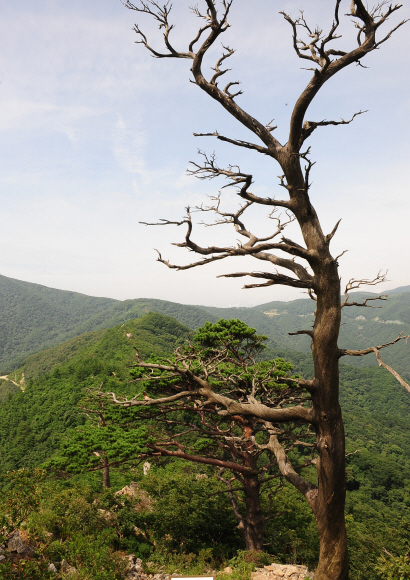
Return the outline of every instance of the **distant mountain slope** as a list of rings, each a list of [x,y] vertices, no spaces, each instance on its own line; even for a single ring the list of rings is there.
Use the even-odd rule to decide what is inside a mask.
[[[310,352],[310,339],[307,335],[292,336],[288,333],[303,329],[312,329],[315,303],[309,299],[301,299],[290,302],[271,302],[250,308],[231,308],[227,309],[207,307],[207,311],[217,318],[239,318],[269,338],[269,346],[276,352],[289,351],[289,358],[293,360],[292,352]],[[342,323],[339,342],[341,348],[360,349],[387,343],[402,333],[410,336],[410,292],[394,293],[387,301],[369,302],[377,308],[345,307],[342,312]],[[383,360],[394,367],[410,381],[410,344],[401,343],[383,351]],[[358,366],[376,366],[377,362],[374,354],[359,358],[347,357],[343,359],[343,363]],[[376,294],[358,292],[351,295],[349,302],[362,302],[365,298]]]
[[[215,319],[200,307],[181,305],[159,300],[147,300],[143,299],[122,301],[106,298],[91,297],[78,293],[54,289],[35,284],[0,276],[0,374],[4,374],[20,366],[25,358],[32,353],[44,350],[84,333],[111,327],[131,319],[137,318],[151,311],[157,311],[176,318],[191,327],[198,327],[207,320]]]
[[[410,287],[408,284],[407,286],[403,286],[390,290],[387,291],[386,294],[392,294],[401,293],[410,292]]]
[[[108,309],[117,301],[106,298],[95,298],[73,292],[58,290],[39,285],[0,276],[0,366],[7,371],[11,360],[26,356],[30,353],[53,346],[81,333],[76,330],[85,320]]]
[[[173,319],[153,312],[139,319],[129,321],[125,327],[119,326],[81,336],[49,350],[29,357],[24,366],[12,373],[19,384],[24,374],[24,391],[20,390],[0,404],[0,474],[9,469],[24,467],[34,467],[52,455],[59,446],[63,435],[67,430],[84,423],[85,417],[79,413],[76,406],[83,394],[83,386],[91,384],[97,384],[102,381],[107,392],[123,384],[125,389],[130,379],[128,367],[136,359],[133,345],[137,347],[142,357],[147,358],[153,353],[159,355],[169,354],[188,337],[191,331]],[[127,331],[133,334],[132,344],[126,335]],[[7,381],[0,381],[0,398],[2,386]]]
[[[153,311],[172,317],[188,327],[196,329],[207,321],[214,322],[221,318],[239,318],[268,337],[270,348],[292,360],[298,358],[298,353],[310,353],[310,341],[306,335],[290,336],[289,332],[312,327],[315,303],[309,299],[301,299],[288,302],[275,301],[249,308],[222,308],[186,305],[155,299],[138,299],[121,301],[105,298],[90,297],[82,294],[49,288],[0,276],[0,376],[20,367],[27,356],[59,344],[81,334],[110,328]],[[389,301],[380,302],[381,308],[366,308],[346,307],[343,311],[343,321],[339,343],[342,348],[359,349],[388,342],[395,338],[399,333],[410,334],[410,287],[404,287],[391,291]],[[384,360],[396,368],[406,379],[410,380],[410,346],[403,342],[383,352]],[[345,358],[344,363],[361,366],[377,365],[375,356],[369,355],[361,359]],[[353,293],[350,299],[359,302],[370,293]]]

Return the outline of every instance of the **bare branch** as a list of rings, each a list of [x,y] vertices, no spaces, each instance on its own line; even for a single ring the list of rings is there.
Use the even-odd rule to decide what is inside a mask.
[[[202,63],[205,55],[215,42],[229,27],[227,19],[233,0],[223,2],[223,14],[218,17],[214,2],[210,0],[205,0],[207,7],[206,14],[202,14],[197,7],[190,9],[196,16],[206,21],[205,26],[201,27],[194,38],[189,44],[189,52],[177,51],[171,44],[169,38],[173,25],[169,24],[169,15],[171,8],[169,1],[162,7],[156,2],[152,0],[141,1],[139,7],[128,0],[121,0],[127,8],[150,16],[159,23],[159,28],[163,30],[163,39],[168,52],[162,53],[151,47],[146,37],[137,25],[133,28],[140,39],[136,42],[143,44],[155,58],[184,58],[193,60],[192,72],[197,85],[217,101],[245,126],[257,135],[265,144],[274,150],[279,143],[270,133],[268,129],[238,106],[234,101],[234,97],[243,91],[239,91],[235,94],[230,93],[229,87],[238,82],[229,83],[223,92],[217,85],[217,79],[228,71],[219,68],[224,60],[233,54],[233,50],[224,46],[225,53],[218,60],[214,68],[215,74],[210,80],[206,80],[202,72]],[[195,54],[194,47],[201,39],[204,32],[208,33]]]
[[[231,256],[228,254],[222,254],[218,256],[214,256],[185,265],[178,265],[172,264],[167,260],[163,259],[161,254],[158,250],[154,250],[159,254],[157,260],[165,265],[171,269],[175,269],[178,271],[182,271],[190,269],[199,266],[205,265],[212,262],[224,259]]]
[[[410,393],[410,385],[405,381],[402,378],[394,369],[382,361],[381,356],[379,350],[379,348],[375,347],[373,347],[373,351],[375,352],[379,365],[389,371],[404,388]],[[409,337],[410,339],[410,336],[406,336],[406,343]]]
[[[153,0],[141,0],[139,8],[128,0],[126,2],[122,1],[123,5],[127,8],[138,12],[147,14],[154,18],[159,24],[159,28],[164,30],[163,35],[165,45],[168,50],[168,53],[161,53],[152,48],[148,43],[147,38],[137,25],[134,26],[134,30],[141,40],[135,42],[138,44],[143,44],[151,53],[155,58],[178,58],[193,59],[194,57],[193,52],[179,52],[174,49],[169,40],[170,33],[174,26],[170,24],[168,19],[172,6],[169,0],[161,7],[158,3]]]
[[[382,551],[389,556],[389,557],[394,558],[393,554],[391,554],[391,553],[387,551],[385,547],[383,547]]]
[[[116,404],[120,405],[124,407],[139,406],[143,407],[152,406],[173,402],[187,397],[188,396],[197,396],[201,392],[192,390],[193,391],[183,391],[174,395],[157,399],[145,398],[143,400],[139,400],[135,397],[131,399],[123,398],[117,398],[116,394],[112,392],[103,393],[99,396],[106,398],[109,398]],[[141,365],[136,366],[149,366],[147,365]]]
[[[313,289],[308,289],[308,291],[307,292],[310,298],[311,299],[316,302],[317,302],[317,298],[316,294],[311,290]]]
[[[356,454],[360,452],[361,451],[360,449],[356,449],[354,452],[346,453],[345,456],[346,458]]]
[[[287,334],[291,336],[298,335],[307,335],[313,338],[313,331],[311,330],[299,330],[295,332],[290,332]]]
[[[176,457],[189,460],[193,462],[225,468],[244,474],[257,474],[257,472],[248,467],[236,463],[209,457],[198,456],[186,453],[183,451],[175,451],[153,444],[146,444],[149,448],[163,456]]]
[[[283,447],[280,443],[277,435],[277,431],[271,422],[266,421],[265,426],[270,435],[269,441],[267,447],[272,450],[276,458],[280,470],[285,479],[297,488],[306,498],[313,511],[315,512],[315,500],[318,494],[318,490],[316,486],[303,479],[294,469]]]
[[[386,348],[402,340],[406,340],[406,344],[410,336],[410,335],[404,335],[403,336],[401,332],[398,337],[392,341],[388,343],[374,347],[370,347],[366,349],[361,350],[357,350],[339,349],[339,356],[364,356],[371,353],[375,352],[375,348],[378,351],[384,348]]]
[[[193,135],[197,137],[201,137],[212,136],[217,138],[218,140],[249,149],[259,151],[257,152],[263,153],[267,155],[272,155],[268,148],[258,145],[245,141],[240,140],[236,140],[220,135],[217,131],[212,133],[193,133]]]
[[[209,257],[184,265],[171,264],[168,260],[163,259],[161,253],[157,250],[159,261],[172,269],[185,270],[234,256],[251,256],[259,260],[267,261],[276,266],[287,269],[294,273],[303,283],[301,287],[306,288],[312,286],[312,275],[300,264],[293,259],[286,259],[270,253],[270,250],[280,250],[294,256],[301,257],[309,262],[314,259],[307,249],[287,238],[283,237],[280,242],[271,241],[281,233],[285,227],[296,218],[288,214],[288,220],[283,222],[271,212],[269,218],[277,222],[277,228],[271,234],[260,239],[247,229],[243,222],[242,215],[254,203],[250,201],[240,207],[235,213],[221,211],[220,206],[220,194],[216,197],[210,197],[214,204],[209,206],[200,206],[194,209],[195,212],[213,212],[220,216],[213,224],[203,224],[208,227],[218,225],[233,224],[237,233],[244,237],[247,241],[243,243],[238,243],[236,247],[219,247],[215,246],[205,247],[200,246],[191,239],[191,235],[193,227],[191,214],[192,210],[188,206],[186,217],[180,221],[173,221],[162,219],[155,224],[142,222],[146,225],[187,225],[187,230],[184,242],[172,244],[178,247],[184,247],[198,254]],[[284,284],[286,279],[282,277],[280,283]],[[291,277],[291,285],[296,285]],[[214,165],[214,159],[209,162]]]
[[[341,221],[341,218],[336,224],[330,234],[327,234],[325,237],[326,242],[329,243],[334,236]]]
[[[315,64],[313,76],[296,103],[292,115],[290,133],[287,148],[293,152],[297,151],[304,139],[303,134],[303,123],[306,112],[314,97],[325,83],[336,73],[353,63],[360,64],[360,60],[368,54],[379,47],[381,43],[386,41],[405,21],[395,27],[380,41],[376,41],[376,33],[381,24],[383,24],[389,15],[401,7],[397,5],[392,9],[388,9],[384,15],[381,11],[381,4],[369,13],[364,6],[361,0],[351,2],[351,15],[356,19],[355,26],[358,30],[358,46],[349,51],[334,50],[330,48],[326,49],[327,44],[338,37],[335,32],[339,24],[339,9],[340,1],[337,0],[334,21],[330,33],[323,40],[322,30],[317,27],[313,30],[307,24],[302,13],[300,18],[294,20],[282,12],[284,17],[292,27],[293,35],[293,46],[298,58],[309,60]],[[298,39],[298,29],[306,33],[310,39],[305,42]],[[364,40],[360,40],[363,34]],[[333,61],[330,57],[336,57]]]
[[[217,82],[216,82],[218,78],[230,70],[231,69],[227,69],[221,70],[220,67],[223,61],[230,57],[230,56],[234,54],[234,50],[224,46],[223,47],[227,52],[223,54],[217,62],[214,68],[212,69],[216,72],[215,73],[210,81],[210,83],[216,86],[217,86]]]
[[[245,285],[244,289],[259,287],[271,286],[276,284],[281,285],[285,285],[298,288],[313,288],[313,281],[298,280],[285,275],[279,274],[280,273],[273,274],[265,272],[253,272],[249,273],[243,272],[238,273],[226,274],[217,277],[225,277],[232,278],[250,276],[250,277],[266,279],[268,282],[261,284]]]
[[[381,306],[374,306],[366,303],[370,301],[380,300],[384,301],[388,300],[388,296],[386,295],[379,295],[375,297],[371,297],[367,298],[361,303],[353,302],[345,303],[344,302],[342,307],[349,306],[365,307],[374,308],[381,308]]]
[[[345,298],[341,305],[341,309],[346,306],[371,307],[375,307],[367,304],[368,301],[381,300],[387,300],[387,295],[380,295],[376,297],[370,297],[366,299],[361,303],[353,302],[348,302],[349,296],[350,291],[358,289],[362,286],[373,286],[385,282],[386,280],[387,271],[385,272],[379,271],[377,275],[374,279],[350,279],[346,285],[344,293]]]
[[[347,125],[351,123],[357,116],[369,111],[361,111],[354,114],[350,120],[346,121],[343,118],[339,121],[328,121],[324,120],[319,122],[305,121],[302,128],[301,140],[300,147],[306,139],[314,132],[317,127],[333,125],[334,126],[343,125]]]
[[[219,480],[223,482],[227,487],[227,491],[231,501],[234,511],[234,513],[239,523],[237,528],[241,531],[245,529],[245,523],[243,518],[241,514],[235,497],[233,488],[230,480],[223,478],[223,474],[225,470],[223,467],[219,472],[217,476]]]
[[[292,201],[277,200],[270,198],[261,198],[249,192],[249,188],[252,184],[252,175],[248,174],[242,173],[238,167],[230,165],[226,170],[217,166],[215,154],[209,156],[199,150],[200,155],[204,158],[203,166],[191,161],[192,169],[188,169],[188,174],[193,175],[200,179],[213,179],[219,176],[223,176],[230,182],[224,187],[238,186],[237,194],[242,198],[263,205],[267,205],[286,208],[292,210]],[[281,178],[281,185],[287,189],[287,187],[283,182],[283,178]]]
[[[383,43],[390,39],[390,38],[394,32],[398,30],[398,29],[409,21],[409,19],[402,20],[399,24],[389,31],[389,33],[380,41],[375,44],[374,48],[377,48]],[[381,21],[380,23],[377,24],[381,24]]]

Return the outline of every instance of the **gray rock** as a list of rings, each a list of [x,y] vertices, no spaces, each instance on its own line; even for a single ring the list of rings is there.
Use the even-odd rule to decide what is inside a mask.
[[[313,572],[309,572],[307,566],[285,564],[285,565],[273,563],[272,564],[258,569],[251,574],[251,580],[305,580],[307,576],[311,580],[315,579],[314,578]]]
[[[0,562],[4,560],[5,558],[5,556],[4,555],[0,555]]]
[[[57,573],[57,569],[55,565],[52,563],[50,563],[48,567],[48,571],[53,573]]]
[[[69,564],[64,558],[61,563],[61,571],[66,575],[73,576],[77,574],[77,569]]]
[[[62,572],[66,573],[71,567],[71,566],[64,558],[61,562],[61,568]]]
[[[8,541],[7,543],[7,547],[8,551],[12,552],[16,552],[20,554],[27,554],[33,552],[33,551],[30,547],[25,544],[24,544],[19,535],[19,531],[16,531],[13,535]]]

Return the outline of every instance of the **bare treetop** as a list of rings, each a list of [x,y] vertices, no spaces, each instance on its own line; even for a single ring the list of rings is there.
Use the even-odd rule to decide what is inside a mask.
[[[248,145],[278,160],[282,147],[298,153],[303,142],[317,127],[332,124],[347,123],[330,121],[308,122],[303,127],[303,120],[307,109],[314,97],[326,81],[339,71],[352,63],[361,64],[361,59],[384,43],[406,20],[401,21],[380,39],[376,38],[377,31],[395,11],[401,8],[402,4],[390,5],[384,0],[371,9],[366,8],[361,0],[351,2],[350,13],[344,15],[352,18],[353,25],[357,30],[357,46],[343,50],[337,50],[331,47],[332,42],[341,38],[339,34],[341,0],[336,0],[333,21],[327,33],[318,27],[313,28],[307,24],[303,11],[299,18],[293,18],[284,12],[280,12],[292,28],[294,50],[299,58],[312,62],[313,77],[295,104],[292,116],[288,143],[284,146],[271,134],[275,127],[264,125],[242,109],[234,100],[242,91],[231,92],[232,87],[238,85],[239,81],[228,82],[222,90],[218,85],[220,78],[230,70],[221,67],[235,51],[227,46],[222,45],[224,50],[213,69],[214,73],[208,80],[202,69],[204,56],[224,32],[229,28],[228,17],[233,1],[222,0],[220,14],[215,0],[205,0],[207,11],[201,12],[197,5],[191,8],[192,13],[205,22],[191,41],[186,52],[176,49],[170,41],[170,33],[175,26],[169,22],[172,5],[169,1],[162,5],[152,0],[141,2],[137,5],[129,0],[122,2],[127,8],[153,17],[163,32],[165,51],[160,52],[151,46],[146,36],[136,23],[134,29],[140,39],[135,42],[143,44],[155,58],[176,58],[191,59],[193,62],[191,70],[196,84],[216,100],[265,144],[265,148],[252,144]],[[242,141],[229,140],[235,144],[246,147]]]
[[[351,3],[349,13],[343,16],[350,18],[357,31],[356,46],[342,50],[333,49],[334,41],[340,41],[341,0],[336,0],[333,21],[326,33],[319,26],[311,27],[302,11],[297,19],[283,12],[279,12],[292,27],[293,46],[298,57],[312,62],[313,76],[295,103],[291,116],[288,143],[282,144],[272,135],[276,127],[271,123],[263,124],[239,106],[235,100],[242,91],[231,92],[239,81],[229,82],[223,89],[219,85],[220,80],[230,69],[224,67],[226,61],[235,51],[222,43],[223,51],[207,79],[203,69],[203,60],[208,51],[229,27],[228,17],[234,0],[220,2],[220,11],[215,0],[205,0],[206,9],[202,10],[197,6],[191,8],[192,13],[204,22],[184,52],[174,47],[169,36],[174,26],[170,20],[172,5],[168,2],[162,5],[151,0],[134,4],[129,1],[123,3],[127,8],[154,18],[163,34],[165,51],[161,52],[152,47],[138,24],[133,28],[140,39],[135,42],[143,44],[155,58],[180,58],[192,60],[193,82],[218,102],[244,126],[257,136],[261,143],[235,139],[221,134],[217,131],[210,133],[193,133],[198,137],[214,137],[218,140],[243,148],[252,150],[275,159],[279,164],[283,173],[279,176],[279,185],[288,192],[284,199],[259,196],[252,192],[253,174],[241,171],[238,166],[219,167],[215,156],[202,153],[202,163],[192,162],[188,173],[202,179],[226,178],[227,182],[223,187],[235,186],[238,196],[247,202],[236,212],[221,213],[220,200],[216,195],[207,207],[187,208],[187,215],[179,223],[162,219],[158,225],[187,225],[185,242],[173,244],[207,257],[186,265],[173,265],[158,252],[160,261],[170,268],[184,270],[233,256],[251,256],[291,272],[293,276],[270,272],[238,272],[227,276],[261,278],[265,283],[245,284],[244,289],[279,284],[306,289],[311,297],[315,296],[315,281],[310,271],[318,257],[317,252],[308,244],[304,247],[287,238],[278,239],[278,235],[294,217],[299,223],[305,241],[312,234],[306,220],[307,215],[315,219],[316,246],[328,246],[336,231],[337,226],[327,235],[323,233],[309,197],[310,172],[314,164],[309,158],[310,148],[301,151],[303,145],[316,129],[327,126],[347,125],[366,111],[358,111],[348,120],[304,120],[307,109],[320,88],[335,74],[352,63],[361,64],[361,60],[391,36],[405,21],[401,21],[378,40],[379,27],[402,5],[392,5],[382,2],[368,10],[361,1]],[[214,211],[217,224],[233,224],[242,241],[235,247],[203,247],[192,240],[192,211]],[[289,216],[267,237],[259,236],[244,226],[243,213],[253,204],[285,209]],[[273,253],[273,249],[291,255],[289,260]],[[307,261],[309,267],[295,261],[295,257]],[[266,243],[274,238],[276,242]]]

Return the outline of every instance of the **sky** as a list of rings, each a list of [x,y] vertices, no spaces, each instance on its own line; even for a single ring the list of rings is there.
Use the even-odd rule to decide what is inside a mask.
[[[177,273],[156,261],[155,248],[174,263],[187,264],[194,256],[170,244],[184,240],[184,226],[151,227],[139,223],[182,219],[186,207],[204,204],[224,186],[224,181],[201,182],[185,173],[190,161],[198,161],[198,148],[217,155],[219,165],[239,164],[243,172],[254,174],[253,191],[261,195],[284,197],[278,184],[279,166],[271,159],[207,138],[194,138],[193,133],[218,131],[233,138],[254,140],[252,135],[190,81],[190,60],[155,59],[138,43],[132,28],[137,21],[155,47],[161,48],[161,33],[148,17],[126,9],[119,0],[22,0],[13,3],[1,0],[0,47],[0,211],[0,274],[56,288],[118,299],[157,298],[181,303],[220,306],[251,306],[275,300],[291,300],[305,296],[299,290],[280,287],[242,291],[244,280],[217,278],[222,273],[259,270],[261,265],[250,258],[237,258]],[[373,278],[379,270],[388,270],[388,281],[378,288],[384,290],[410,284],[410,243],[408,179],[410,82],[407,44],[410,22],[363,62],[368,68],[352,66],[327,82],[306,114],[309,120],[349,119],[357,110],[369,111],[347,126],[319,128],[309,141],[313,161],[311,198],[326,233],[342,218],[331,248],[334,256],[348,250],[339,261],[343,283],[350,278]],[[244,94],[237,98],[238,104],[265,124],[274,117],[276,126],[275,136],[284,144],[293,105],[312,75],[293,52],[289,25],[278,12],[284,10],[295,17],[302,8],[308,21],[327,29],[333,17],[330,0],[235,0],[224,43],[237,50],[230,60],[227,80],[240,81]],[[183,51],[196,32],[199,20],[189,12],[190,1],[173,0],[174,44]],[[236,245],[238,236],[227,226],[212,228],[197,224],[194,239],[205,245]],[[264,210],[256,209],[247,222],[255,233],[267,235],[275,225]],[[355,46],[355,31],[349,18],[344,16],[343,37],[336,46],[349,50]],[[239,207],[234,193],[223,189],[222,203],[225,210]],[[410,1],[387,24],[393,26],[410,15]],[[218,44],[203,68],[210,73],[222,49]],[[300,241],[293,223],[283,233]],[[342,14],[347,13],[350,2],[342,1]]]

